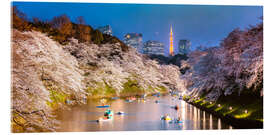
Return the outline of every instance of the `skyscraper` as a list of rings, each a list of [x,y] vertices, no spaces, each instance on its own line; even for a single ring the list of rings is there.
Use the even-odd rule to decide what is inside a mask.
[[[110,25],[108,25],[104,26],[98,27],[98,30],[104,34],[111,35],[112,37],[112,29]]]
[[[172,57],[174,54],[173,42],[173,38],[172,25],[170,28],[170,45],[169,52]]]
[[[164,55],[164,44],[158,41],[156,41],[148,40],[148,41],[144,43],[143,49],[143,53],[145,54],[152,55]]]
[[[126,45],[131,46],[137,50],[137,51],[141,53],[142,51],[142,44],[143,46],[142,39],[142,34],[140,33],[129,33],[124,36],[124,40],[123,41]]]

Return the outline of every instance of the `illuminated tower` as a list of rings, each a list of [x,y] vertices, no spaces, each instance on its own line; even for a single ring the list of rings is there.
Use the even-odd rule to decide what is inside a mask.
[[[173,38],[172,25],[170,28],[170,47],[169,52],[172,57],[174,54],[173,42]]]

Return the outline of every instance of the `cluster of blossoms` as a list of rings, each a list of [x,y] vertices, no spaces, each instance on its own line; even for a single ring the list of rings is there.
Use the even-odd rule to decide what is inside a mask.
[[[182,80],[185,80],[185,85],[190,95],[199,96],[207,92],[207,100],[217,100],[219,96],[224,95],[229,95],[235,92],[240,95],[243,90],[249,90],[253,92],[262,93],[263,89],[263,24],[257,24],[259,25],[250,28],[246,30],[241,30],[237,29],[231,32],[228,37],[224,39],[219,47],[215,47],[209,48],[203,51],[198,50],[191,53],[188,60],[183,62],[181,69],[185,70],[185,74],[181,76]]]

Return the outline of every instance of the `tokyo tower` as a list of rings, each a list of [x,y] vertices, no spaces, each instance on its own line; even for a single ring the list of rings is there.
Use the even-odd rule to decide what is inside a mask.
[[[169,50],[170,56],[173,56],[174,54],[173,42],[173,38],[172,25],[170,28],[170,49]]]

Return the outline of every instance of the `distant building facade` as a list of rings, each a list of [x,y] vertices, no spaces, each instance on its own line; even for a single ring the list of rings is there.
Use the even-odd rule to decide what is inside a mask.
[[[164,44],[158,41],[153,41],[149,40],[143,44],[143,53],[145,54],[149,54],[149,55],[153,54],[158,55],[164,55]]]
[[[190,40],[184,39],[180,40],[179,41],[178,46],[179,50],[179,54],[188,54],[190,50],[191,44]]]
[[[98,30],[104,34],[111,35],[112,37],[112,29],[110,25],[105,25],[107,26],[98,27]]]
[[[127,45],[132,47],[136,49],[137,49],[138,52],[142,53],[142,44],[143,46],[142,39],[142,34],[140,33],[129,33],[125,35],[124,38],[123,42]]]

